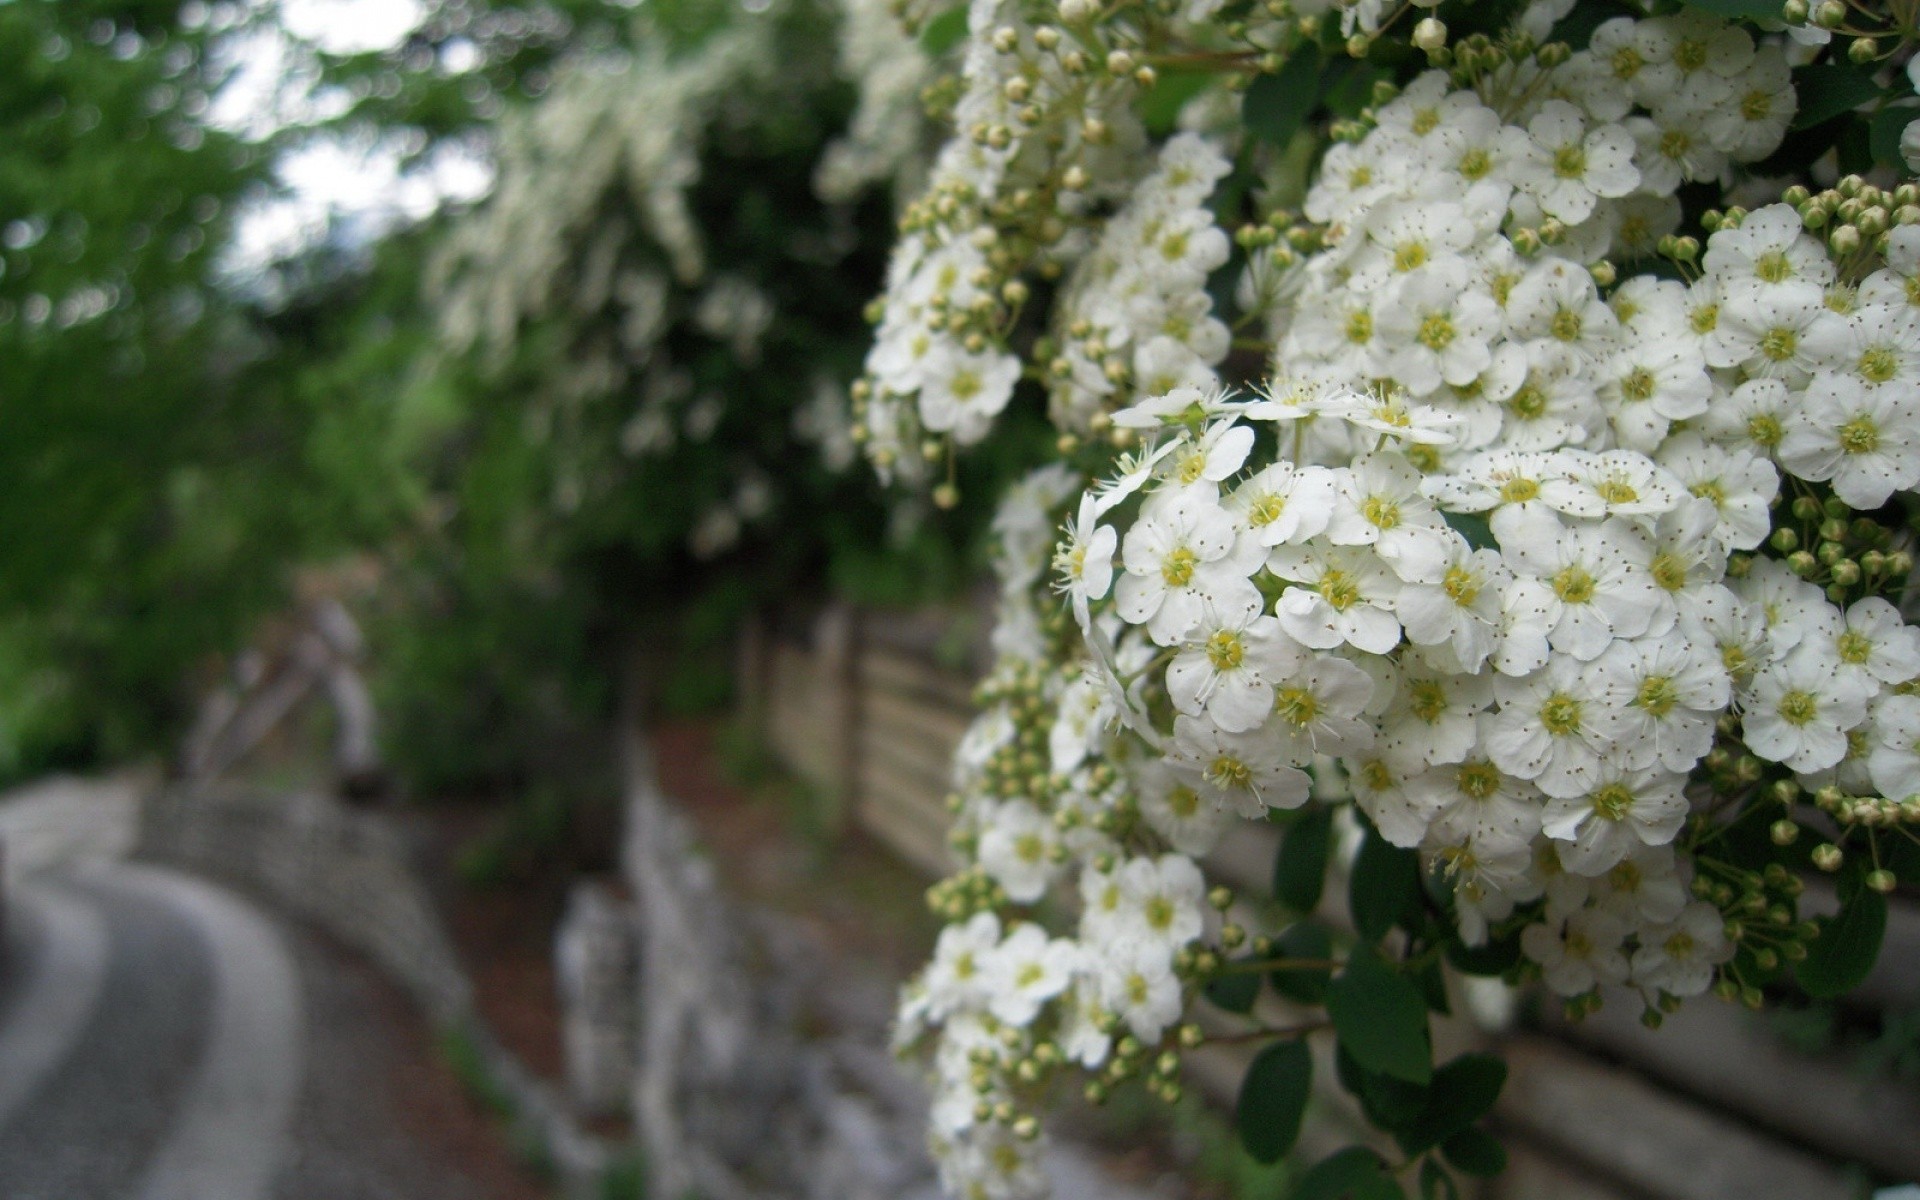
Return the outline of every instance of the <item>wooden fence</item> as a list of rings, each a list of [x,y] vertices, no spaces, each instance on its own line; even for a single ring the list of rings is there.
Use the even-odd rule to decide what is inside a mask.
[[[1482,1193],[1489,1200],[1844,1200],[1886,1183],[1920,1180],[1920,1081],[1867,1077],[1856,1052],[1797,1050],[1763,1016],[1705,998],[1689,1004],[1657,1033],[1642,1029],[1630,998],[1572,1027],[1546,1002],[1540,1019],[1516,1022],[1487,1014],[1525,1010],[1527,999],[1481,988],[1454,1008],[1465,1015],[1439,1022],[1435,1041],[1444,1053],[1495,1044],[1510,1063],[1510,1078],[1493,1120],[1512,1157],[1509,1172]],[[778,756],[840,806],[837,810],[933,877],[953,868],[945,842],[948,761],[970,718],[971,685],[987,658],[969,614],[881,613],[831,607],[807,628],[757,628],[744,642],[739,665],[747,711]],[[1920,906],[1897,896],[1879,968],[1850,1001],[1857,1014],[1920,1015]],[[1212,875],[1248,895],[1268,895],[1277,830],[1251,822],[1205,864]],[[1328,1085],[1304,1141],[1310,1152],[1364,1132],[1350,1101],[1333,1085],[1329,1047],[1319,1047],[1327,1061],[1316,1079]],[[1194,1057],[1195,1080],[1209,1093],[1230,1104],[1245,1056],[1224,1051]]]

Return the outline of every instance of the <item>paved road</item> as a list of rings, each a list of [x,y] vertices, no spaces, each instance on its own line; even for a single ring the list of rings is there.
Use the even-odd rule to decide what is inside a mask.
[[[6,845],[7,906],[0,950],[0,1199],[25,1200],[516,1200],[536,1194],[467,1105],[390,988],[324,940],[267,914],[227,890],[186,874],[124,860],[132,843],[139,782],[58,780],[0,798],[0,841]]]

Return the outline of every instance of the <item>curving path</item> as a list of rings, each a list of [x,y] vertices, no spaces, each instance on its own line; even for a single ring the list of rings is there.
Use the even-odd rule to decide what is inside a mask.
[[[484,1119],[475,1115],[399,998],[371,969],[310,932],[267,915],[231,892],[191,875],[123,859],[134,840],[137,782],[55,780],[0,797],[0,843],[5,849],[5,907],[0,929],[0,1200],[531,1200],[538,1190],[515,1168]]]
[[[114,863],[16,882],[11,897],[5,982],[0,985],[0,1195],[15,1200],[127,1197],[131,1200],[264,1200],[284,1154],[290,1117],[300,1086],[305,1031],[296,971],[281,938],[265,920],[230,895],[198,880],[150,867]]]

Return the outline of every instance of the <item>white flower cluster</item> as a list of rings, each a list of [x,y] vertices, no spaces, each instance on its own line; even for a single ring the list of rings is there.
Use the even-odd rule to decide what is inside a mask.
[[[1652,453],[1675,422],[1699,417],[1748,376],[1782,377],[1810,353],[1799,337],[1822,311],[1824,277],[1794,273],[1825,254],[1784,208],[1727,246],[1695,287],[1644,277],[1603,300],[1587,263],[1648,256],[1681,219],[1675,191],[1684,182],[1725,183],[1731,164],[1756,160],[1776,147],[1796,106],[1780,51],[1702,13],[1647,19],[1615,18],[1594,31],[1591,46],[1554,67],[1508,68],[1458,88],[1446,72],[1429,71],[1381,110],[1365,138],[1330,148],[1304,209],[1325,227],[1327,248],[1310,260],[1292,303],[1277,311],[1276,371],[1309,379],[1390,381],[1411,399],[1460,415],[1467,425],[1447,453],[1454,458],[1496,445],[1513,451],[1610,444]],[[1351,448],[1309,438],[1303,452],[1338,455]]]
[[[1206,136],[1185,132],[1148,157],[1107,218],[1087,207],[1041,261],[1066,269],[1036,361],[1065,456],[1128,450],[1094,487],[1059,466],[1036,475],[1000,509],[1001,658],[956,763],[956,845],[969,865],[934,894],[952,924],[902,1004],[901,1043],[926,1051],[937,1090],[935,1145],[954,1191],[1021,1197],[1037,1186],[1029,1108],[1054,1071],[1079,1067],[1099,1083],[1159,1070],[1199,1033],[1181,1013],[1243,936],[1195,865],[1243,818],[1348,799],[1384,841],[1417,853],[1466,945],[1511,944],[1576,1009],[1610,985],[1636,989],[1653,1013],[1714,986],[1748,994],[1736,952],[1770,970],[1806,948],[1788,899],[1764,930],[1735,916],[1757,894],[1707,844],[1733,817],[1778,804],[1774,841],[1791,843],[1803,799],[1845,826],[1920,819],[1920,633],[1897,608],[1914,563],[1906,521],[1879,510],[1920,488],[1920,233],[1910,200],[1857,180],[1816,197],[1710,215],[1706,245],[1676,235],[1695,197],[1754,195],[1739,171],[1776,151],[1798,107],[1783,43],[1698,11],[1602,22],[1581,51],[1540,44],[1570,5],[1545,3],[1508,42],[1461,46],[1341,132],[1304,195],[1306,219],[1270,257],[1286,217],[1239,230],[1249,258],[1240,307],[1265,315],[1273,383],[1249,399],[1221,389],[1231,342],[1207,283],[1233,256],[1207,203],[1235,157]],[[924,432],[978,442],[1008,402],[1022,366],[1004,333],[1021,301],[1003,213],[947,222],[910,220],[868,367],[867,450],[881,467],[918,458]],[[969,83],[1029,53],[1029,33],[1000,30],[976,11]],[[1128,180],[1074,163],[1019,188],[1071,198]],[[992,137],[958,139],[991,204],[1009,204]],[[1078,920],[1070,937],[1047,934],[1029,908],[1062,891]],[[1045,533],[1067,515],[1051,578],[1071,621],[1042,596]],[[1375,32],[1384,6],[1342,4],[1343,34]]]
[[[1022,365],[1004,343],[1018,300],[1004,289],[1033,257],[1060,262],[1085,250],[1064,219],[1125,191],[1143,136],[1127,104],[1137,88],[1128,59],[1103,60],[1053,26],[1032,26],[1017,0],[973,0],[954,121],[961,133],[944,146],[934,164],[927,193],[908,210],[891,261],[865,381],[856,398],[867,455],[883,476],[922,477],[920,438],[936,434],[963,446],[982,440],[1010,399]],[[1019,240],[1033,248],[1018,256],[1009,245]],[[1094,24],[1086,37],[1097,44],[1103,29]]]
[[[1055,309],[1056,336],[1063,348],[1050,367],[1053,423],[1065,430],[1088,433],[1095,415],[1111,411],[1115,395],[1162,395],[1182,386],[1210,388],[1220,383],[1214,370],[1230,349],[1230,331],[1216,316],[1205,284],[1210,274],[1227,263],[1231,245],[1205,204],[1215,186],[1231,169],[1226,157],[1198,134],[1181,134],[1162,147],[1155,171],[1141,181],[1124,207],[1108,221],[1094,250],[1077,264]]]

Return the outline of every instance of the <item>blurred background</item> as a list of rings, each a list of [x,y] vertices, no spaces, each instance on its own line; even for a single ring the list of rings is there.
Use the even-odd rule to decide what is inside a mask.
[[[910,4],[924,32],[910,39],[876,0],[6,0],[0,3],[0,787],[0,1197],[931,1196],[917,1097],[884,1049],[895,988],[932,944],[922,891],[945,867],[945,769],[991,649],[979,597],[989,533],[978,513],[884,498],[856,457],[846,410],[901,200],[914,195],[941,133],[942,59],[965,27],[961,10]],[[1899,907],[1879,972],[1857,998],[1761,1017],[1703,1005],[1651,1040],[1624,1009],[1574,1032],[1511,994],[1461,995],[1450,1045],[1503,1038],[1515,1073],[1497,1119],[1515,1160],[1497,1195],[1635,1200],[1847,1196],[1920,1173],[1920,914]],[[1067,1119],[1063,1195],[1284,1196],[1288,1168],[1259,1169],[1234,1148],[1223,1116],[1243,1064],[1223,1057],[1171,1120],[1130,1102]],[[1044,420],[1013,430],[954,471],[962,491],[987,495],[1045,456]],[[1212,870],[1252,895],[1269,890],[1275,830],[1256,827]],[[1331,1097],[1310,1150],[1356,1136]]]

